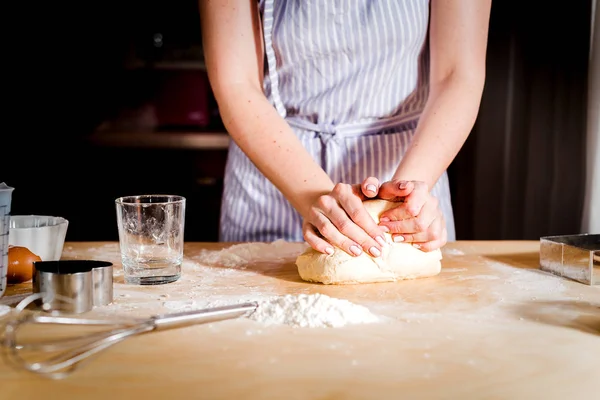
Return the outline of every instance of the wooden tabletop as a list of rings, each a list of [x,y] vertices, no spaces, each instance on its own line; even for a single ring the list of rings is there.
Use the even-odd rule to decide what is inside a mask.
[[[143,316],[284,294],[319,293],[364,305],[376,314],[386,318],[386,322],[333,328],[296,328],[284,325],[267,326],[245,318],[145,334],[129,338],[102,352],[65,379],[53,380],[0,363],[1,399],[39,399],[54,394],[61,399],[113,399],[117,398],[296,399],[590,399],[598,397],[600,377],[600,289],[550,275],[539,270],[538,241],[459,241],[443,247],[443,271],[436,277],[402,282],[341,286],[328,286],[301,282],[292,259],[304,248],[302,244],[265,244],[259,249],[252,249],[246,244],[190,243],[186,245],[182,279],[163,286],[136,286],[124,284],[116,242],[65,243],[63,257],[114,261],[114,303],[87,313],[96,316]],[[31,282],[9,287],[2,301],[7,302],[31,291]],[[31,334],[43,335],[41,329]]]

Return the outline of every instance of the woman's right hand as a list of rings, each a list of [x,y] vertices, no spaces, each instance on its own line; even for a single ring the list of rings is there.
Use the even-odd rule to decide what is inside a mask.
[[[380,226],[370,217],[362,202],[377,193],[371,194],[364,190],[367,186],[366,180],[362,185],[358,184],[353,185],[338,183],[330,193],[319,196],[311,206],[303,223],[303,234],[306,241],[311,247],[320,252],[328,254],[333,254],[335,246],[343,250],[352,256],[358,256],[365,252],[374,257],[379,257],[383,248],[386,244],[383,234],[387,231],[387,227]]]

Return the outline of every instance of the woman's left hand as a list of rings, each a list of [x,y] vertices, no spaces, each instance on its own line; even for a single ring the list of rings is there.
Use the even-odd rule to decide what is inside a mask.
[[[409,181],[393,180],[383,183],[378,189],[377,197],[386,200],[399,202],[398,206],[384,212],[380,218],[380,225],[388,228],[395,242],[407,242],[424,251],[430,251],[440,248],[447,243],[447,233],[445,220],[437,198],[430,194],[427,184],[419,181]]]

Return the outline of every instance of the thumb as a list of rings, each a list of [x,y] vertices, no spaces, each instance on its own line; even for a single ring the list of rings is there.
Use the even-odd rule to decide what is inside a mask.
[[[412,181],[396,180],[392,180],[382,184],[379,190],[379,197],[386,200],[393,201],[399,201],[411,194],[415,187],[414,183]]]
[[[377,196],[379,188],[379,181],[377,178],[373,177],[367,177],[363,182],[361,186],[362,192],[365,197],[370,198]]]

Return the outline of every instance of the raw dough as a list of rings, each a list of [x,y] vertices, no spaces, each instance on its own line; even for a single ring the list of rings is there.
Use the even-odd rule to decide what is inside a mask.
[[[363,252],[360,256],[354,257],[337,248],[332,255],[323,254],[310,247],[297,258],[296,263],[300,277],[306,281],[327,284],[350,284],[384,282],[435,276],[440,273],[442,254],[439,249],[429,252],[424,252],[406,243],[393,243],[390,234],[384,234],[387,244],[383,249],[381,257],[375,258]],[[364,202],[365,207],[373,219],[378,222],[381,214],[386,210],[393,207],[395,203],[383,200],[368,200]]]

